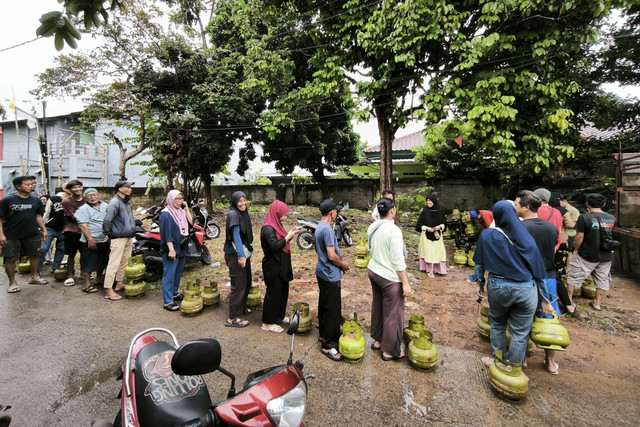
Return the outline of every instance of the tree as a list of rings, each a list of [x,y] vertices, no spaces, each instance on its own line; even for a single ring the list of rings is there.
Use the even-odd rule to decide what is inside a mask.
[[[308,17],[289,12],[290,4],[268,1],[253,2],[250,6],[244,1],[222,2],[216,10],[216,15],[209,28],[219,55],[240,66],[238,70],[243,73],[242,88],[252,95],[255,103],[268,101],[268,108],[261,114],[260,121],[264,131],[257,134],[263,145],[263,161],[274,162],[276,167],[282,174],[292,174],[296,166],[309,170],[316,181],[321,184],[324,196],[328,197],[324,170],[335,171],[338,166],[357,162],[359,137],[352,129],[347,108],[351,103],[346,82],[337,82],[330,94],[313,97],[301,93],[305,82],[311,80],[320,67],[310,61],[320,48],[317,42],[305,28],[309,24]],[[243,151],[251,155],[252,147],[248,145]]]
[[[136,131],[138,135],[134,150],[128,154],[122,141],[111,134],[112,140],[119,148],[121,153],[119,171],[121,177],[125,176],[125,166],[128,161],[150,146],[151,142],[149,125],[153,125],[153,118],[150,114],[148,102],[138,97],[132,90],[134,77],[144,64],[155,61],[156,47],[161,41],[171,37],[178,38],[178,35],[168,36],[160,25],[154,22],[162,13],[141,0],[130,1],[117,22],[106,23],[95,30],[105,42],[91,51],[74,53],[67,55],[61,54],[55,59],[56,65],[37,75],[40,86],[31,93],[42,99],[48,97],[83,97],[89,104],[81,117],[86,126],[93,126],[102,121],[110,121]]]
[[[54,37],[54,43],[56,50],[61,51],[64,47],[65,43],[72,48],[77,48],[77,40],[81,40],[81,33],[77,30],[76,24],[81,24],[85,30],[102,26],[107,24],[109,16],[109,11],[121,10],[125,10],[125,0],[58,0],[59,3],[63,3],[63,11],[53,11],[43,14],[40,19],[41,24],[36,31],[36,35],[40,37]]]

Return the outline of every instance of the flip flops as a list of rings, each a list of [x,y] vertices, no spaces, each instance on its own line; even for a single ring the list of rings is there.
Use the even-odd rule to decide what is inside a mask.
[[[482,357],[481,361],[485,366],[490,367],[494,362],[494,358],[490,356],[484,356],[486,357]]]
[[[179,305],[174,302],[171,303],[163,305],[163,308],[168,311],[178,311],[180,307],[179,306]]]
[[[81,290],[86,293],[94,293],[98,291],[94,286],[90,285],[90,286],[81,288],[83,289]]]
[[[38,278],[29,280],[28,284],[39,285],[44,285],[48,284],[48,281],[39,277]]]
[[[224,326],[228,327],[241,328],[248,326],[249,322],[245,320],[243,320],[239,318],[234,318],[231,322],[227,321],[224,322]]]
[[[546,371],[550,374],[553,375],[558,375],[559,373],[559,366],[558,364],[554,362],[554,369],[551,369],[550,365],[549,365],[547,360],[545,359],[543,363]]]
[[[371,344],[370,348],[375,351],[377,351],[381,349],[381,346],[375,346],[375,342]]]
[[[115,301],[121,300],[123,298],[119,295],[110,295],[112,296],[106,295],[104,298],[108,300]]]
[[[332,348],[325,351],[325,349],[321,349],[321,353],[333,361],[337,362],[342,360],[342,357],[339,352],[334,348]]]
[[[12,285],[14,286],[10,286],[7,290],[8,293],[16,293],[21,291],[21,290],[18,285]]]
[[[64,281],[64,286],[68,287],[76,285],[75,284],[75,280],[73,278],[69,278]]]
[[[589,303],[589,304],[593,310],[598,311],[602,311],[602,308],[600,308],[596,307],[593,301]]]
[[[385,356],[384,353],[381,353],[381,359],[384,361],[388,361],[404,359],[406,356],[406,354],[404,354],[400,356]]]
[[[267,327],[263,326],[260,328],[264,331],[276,333],[280,333],[283,332],[283,328],[281,326],[274,324],[271,325]]]

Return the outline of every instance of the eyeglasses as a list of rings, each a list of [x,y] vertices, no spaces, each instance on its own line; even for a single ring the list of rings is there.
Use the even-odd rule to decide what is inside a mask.
[[[184,197],[180,196],[178,196],[174,198],[176,199],[174,200],[184,200]]]

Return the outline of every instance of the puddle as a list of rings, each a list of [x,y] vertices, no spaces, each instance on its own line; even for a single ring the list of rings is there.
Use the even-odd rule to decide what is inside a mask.
[[[121,371],[121,368],[124,361],[119,361],[100,372],[96,372],[85,379],[81,384],[73,383],[76,378],[70,378],[68,382],[70,383],[61,397],[54,402],[51,406],[51,411],[54,412],[66,403],[72,399],[88,392],[100,384],[106,381],[117,377]]]

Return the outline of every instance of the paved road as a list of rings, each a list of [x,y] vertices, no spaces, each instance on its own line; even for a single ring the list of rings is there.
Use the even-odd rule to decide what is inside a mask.
[[[163,310],[160,292],[150,292],[138,300],[104,301],[102,293],[86,294],[80,291],[80,284],[67,289],[58,281],[44,286],[26,285],[26,277],[20,277],[22,292],[8,295],[6,275],[0,273],[0,394],[0,405],[12,405],[13,426],[88,426],[95,417],[112,419],[120,406],[116,398],[120,385],[114,374],[123,363],[130,339],[138,332],[148,327],[166,327],[176,334],[180,342],[203,337],[215,337],[220,341],[223,351],[222,366],[235,373],[240,384],[251,371],[286,362],[289,349],[289,336],[259,331],[260,312],[249,314],[251,325],[244,329],[223,328],[227,305],[222,305],[190,318]],[[395,425],[408,426],[421,424],[486,426],[497,425],[582,425],[615,426],[636,425],[640,414],[640,384],[591,372],[574,372],[562,369],[557,378],[546,374],[535,360],[527,371],[530,378],[530,393],[523,403],[516,405],[504,402],[490,392],[487,369],[482,366],[479,353],[439,346],[440,364],[433,373],[415,371],[407,361],[382,362],[378,353],[368,350],[362,362],[357,364],[335,363],[320,355],[316,329],[309,335],[296,337],[295,358],[304,361],[309,387],[308,408],[305,421],[308,426],[342,425],[359,426]],[[211,373],[205,377],[214,400],[224,399],[229,383],[221,374]]]

